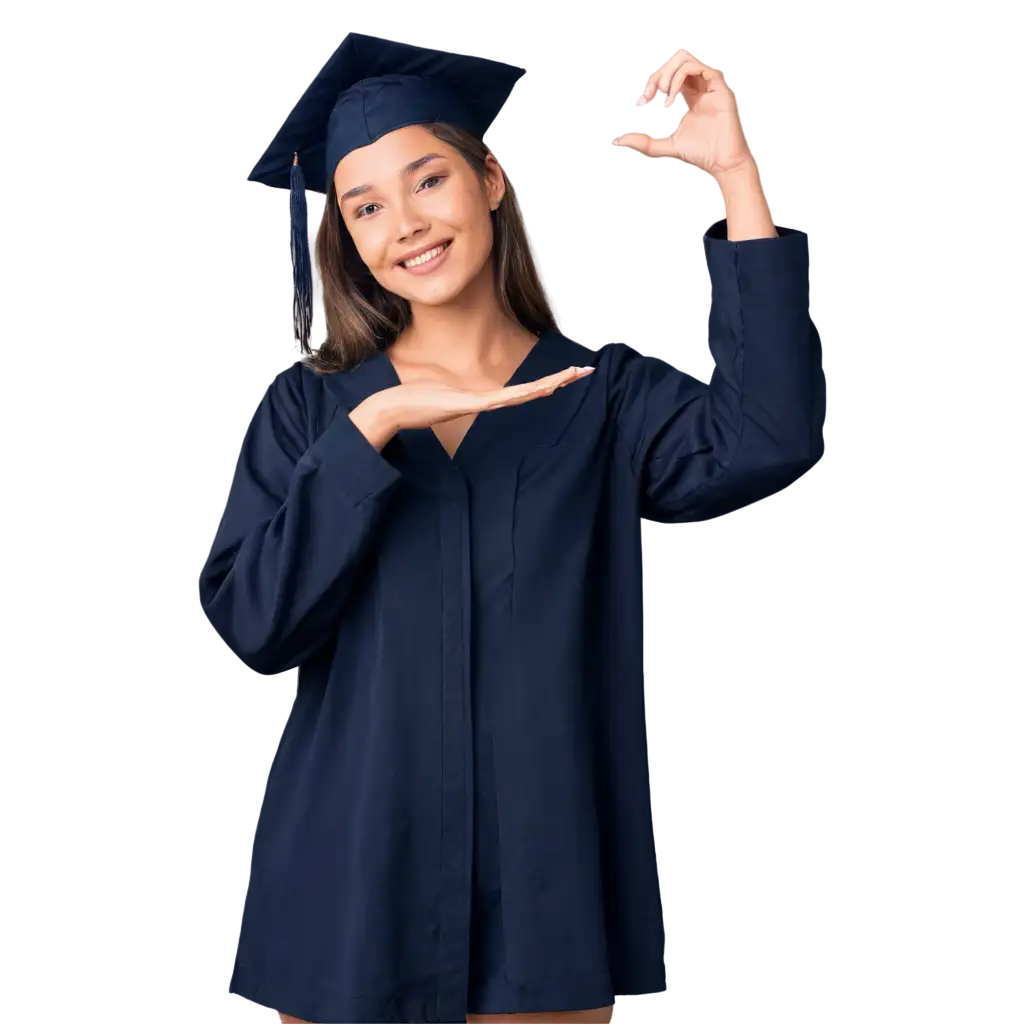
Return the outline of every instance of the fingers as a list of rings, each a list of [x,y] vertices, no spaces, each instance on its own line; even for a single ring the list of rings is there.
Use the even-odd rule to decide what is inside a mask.
[[[542,390],[547,389],[554,390],[595,371],[595,367],[591,366],[576,367],[571,366],[555,373],[526,383],[520,387],[540,386]]]
[[[701,84],[694,83],[700,91],[715,91],[722,73],[701,62],[685,49],[680,49],[675,54],[650,76],[636,105],[643,105],[652,100],[659,91],[666,93],[665,106],[669,106],[681,89],[689,76],[698,76]]]
[[[699,93],[703,91],[704,81],[703,76],[706,72],[704,66],[694,58],[687,58],[673,70],[670,68],[659,77],[656,88],[666,93],[664,106],[670,106],[689,78],[698,80],[688,82],[689,91]]]
[[[561,371],[526,383],[498,389],[488,395],[493,396],[493,404],[489,404],[487,408],[492,408],[517,404],[551,394],[557,389],[594,372],[595,367],[568,367]]]

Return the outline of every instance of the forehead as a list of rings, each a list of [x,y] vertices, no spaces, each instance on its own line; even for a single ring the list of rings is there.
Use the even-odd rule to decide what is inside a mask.
[[[339,195],[350,187],[372,183],[398,175],[408,163],[429,152],[449,155],[450,148],[420,124],[401,127],[387,133],[368,145],[356,148],[347,154],[338,164],[334,174],[334,180]]]

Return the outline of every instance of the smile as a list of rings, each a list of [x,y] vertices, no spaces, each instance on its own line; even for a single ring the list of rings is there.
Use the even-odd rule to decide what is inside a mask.
[[[450,240],[421,255],[399,265],[409,271],[416,273],[423,273],[431,271],[443,262],[447,251],[451,244]]]

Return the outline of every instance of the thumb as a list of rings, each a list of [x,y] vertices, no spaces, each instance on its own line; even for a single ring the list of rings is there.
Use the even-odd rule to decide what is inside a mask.
[[[632,148],[650,157],[661,157],[676,156],[674,145],[671,137],[655,138],[643,133],[627,133],[613,140],[613,144]]]

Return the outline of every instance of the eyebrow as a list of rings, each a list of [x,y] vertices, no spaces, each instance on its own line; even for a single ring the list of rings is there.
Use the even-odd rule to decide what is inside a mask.
[[[438,159],[443,158],[442,154],[434,153],[430,153],[416,159],[405,166],[401,173],[403,177],[413,173],[426,163],[434,159]],[[371,190],[373,186],[368,184],[364,184],[348,190],[340,196],[339,203],[343,203],[352,198]]]

